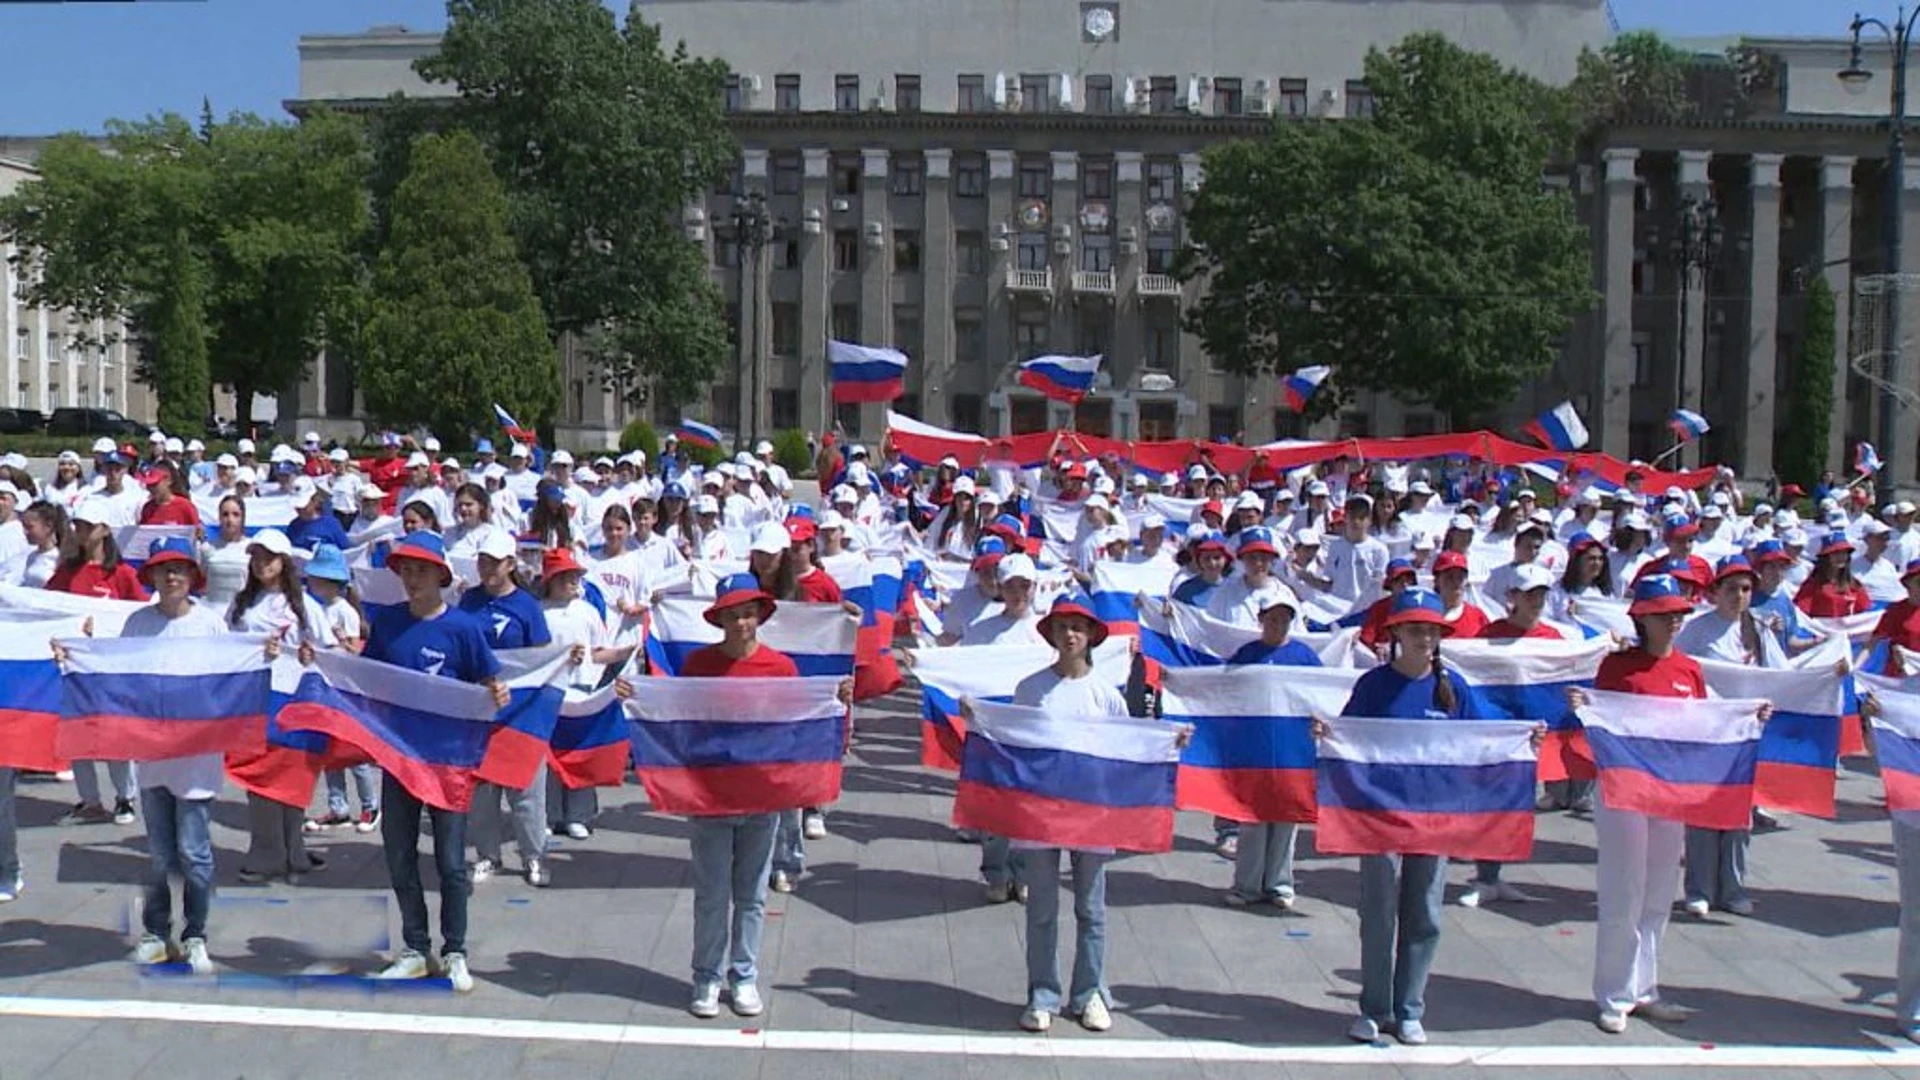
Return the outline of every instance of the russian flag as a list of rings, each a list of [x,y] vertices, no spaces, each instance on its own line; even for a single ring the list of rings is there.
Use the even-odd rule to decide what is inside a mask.
[[[196,527],[176,525],[136,525],[118,528],[115,532],[115,542],[122,560],[137,571],[143,566],[153,546],[162,539],[171,538],[194,539]]]
[[[1316,849],[1328,855],[1420,854],[1514,862],[1528,859],[1533,838],[1535,765],[1530,723],[1488,720],[1414,720],[1341,717],[1330,722],[1328,735],[1320,741],[1316,792],[1319,810],[1315,838]]]
[[[151,761],[209,753],[256,750],[265,744],[271,680],[262,637],[225,635],[193,639],[189,647],[172,638],[60,638],[67,657],[61,683],[61,720],[56,734],[55,753],[69,760]]]
[[[979,466],[989,442],[984,436],[945,429],[889,410],[887,417],[887,441],[907,462],[920,467],[930,467],[947,455],[954,456],[964,469]]]
[[[1869,442],[1863,440],[1855,446],[1854,465],[1855,471],[1861,475],[1866,476],[1874,474],[1881,470],[1883,463],[1874,446]]]
[[[1336,715],[1350,695],[1361,670],[1245,665],[1166,669],[1162,674],[1161,708],[1164,719],[1192,725],[1193,738],[1180,755],[1177,800],[1179,809],[1205,811],[1237,821],[1310,823],[1314,820],[1316,751],[1311,731],[1313,715]]]
[[[492,408],[497,419],[509,437],[519,442],[538,443],[538,437],[536,432],[522,427],[500,404],[494,403]]]
[[[1173,576],[1167,567],[1148,564],[1126,563],[1104,560],[1094,564],[1091,597],[1095,613],[1108,625],[1110,632],[1120,635],[1137,635],[1140,631],[1136,597],[1143,596],[1155,604],[1164,602]]]
[[[1020,680],[1053,664],[1056,652],[1047,645],[999,645],[942,647],[917,651],[912,668],[922,692],[921,765],[950,772],[959,770],[966,726],[959,707],[960,700],[1009,702]],[[1105,684],[1120,688],[1127,684],[1131,665],[1130,644],[1126,638],[1111,636],[1093,651],[1096,676]]]
[[[710,449],[718,449],[723,438],[718,429],[691,418],[682,418],[675,430],[681,442]]]
[[[1473,700],[1468,713],[1480,718],[1545,722],[1548,731],[1538,754],[1539,779],[1544,782],[1594,779],[1596,770],[1578,717],[1565,700],[1568,687],[1591,687],[1601,661],[1615,647],[1609,637],[1572,640],[1525,638],[1448,641],[1444,657],[1470,685]]]
[[[835,340],[828,340],[828,357],[831,368],[832,398],[835,404],[883,402],[892,402],[904,394],[904,378],[908,357],[897,349],[867,346]]]
[[[1563,451],[1574,451],[1582,448],[1589,442],[1589,432],[1571,401],[1564,401],[1529,422],[1521,431],[1524,435],[1551,449]]]
[[[1310,400],[1331,371],[1330,366],[1317,365],[1298,368],[1282,380],[1282,387],[1284,402],[1287,408],[1295,413],[1302,413]]]
[[[497,728],[488,744],[486,754],[474,773],[478,779],[512,790],[524,790],[531,784],[541,764],[548,760],[565,693],[563,681],[569,669],[569,647],[563,645],[500,651],[496,653],[501,666],[500,680],[509,688],[509,703],[496,713]]]
[[[1690,410],[1677,408],[1670,413],[1669,427],[1680,442],[1684,443],[1701,437],[1711,429],[1707,419],[1699,413]]]
[[[610,684],[589,694],[578,696],[569,695],[561,705],[552,737],[552,767],[568,788],[615,787],[622,785],[632,754],[632,741],[626,709]]]
[[[1063,717],[1035,708],[975,701],[972,724],[965,741],[953,813],[954,824],[1021,841],[1071,849],[1111,849],[1151,853],[1171,850],[1181,727],[1161,721],[1128,717]]]
[[[280,711],[278,722],[290,731],[316,731],[361,749],[414,796],[431,806],[461,812],[470,808],[476,770],[486,758],[489,742],[497,728],[492,694],[485,688],[340,652],[320,652],[300,682],[293,699]]]
[[[1879,706],[1879,714],[1872,721],[1876,733],[1875,749],[1889,811],[1895,815],[1920,816],[1920,696],[1902,688],[1913,684],[1908,680],[1861,675],[1863,688],[1869,689]]]
[[[1192,605],[1176,602],[1164,609],[1151,605],[1139,612],[1141,655],[1163,668],[1219,666],[1225,664],[1241,647],[1260,638],[1257,628],[1227,623]],[[1365,668],[1377,665],[1377,658],[1358,639],[1357,628],[1328,631],[1296,631],[1289,636],[1314,650],[1327,668]]]
[[[68,763],[55,753],[56,736],[62,709],[62,681],[49,644],[54,638],[76,633],[80,625],[74,617],[0,607],[0,766],[51,773],[66,768]]]
[[[899,558],[891,556],[868,557],[865,553],[850,553],[821,560],[821,566],[841,589],[843,599],[861,608],[861,619],[856,636],[855,701],[871,700],[889,694],[903,683],[892,648],[900,601],[903,575]]]
[[[247,792],[289,806],[305,808],[311,800],[316,782],[326,768],[344,768],[371,760],[359,749],[315,731],[292,731],[279,724],[279,712],[293,699],[306,672],[291,652],[285,652],[270,664],[271,680],[270,707],[265,745],[253,751],[229,751],[225,759],[226,774]]]
[[[843,678],[854,675],[859,624],[839,605],[780,602],[774,615],[758,631],[761,642],[792,658],[802,677],[830,675]],[[702,615],[711,599],[670,595],[652,608],[652,628],[646,642],[646,652],[654,675],[679,675],[687,657],[701,647],[721,641],[721,630],[707,623]]]
[[[140,601],[126,601],[14,586],[0,586],[0,610],[19,613],[21,618],[67,618],[71,620],[65,633],[79,635],[84,621],[92,620],[92,637],[99,639],[120,637],[126,618],[150,604]],[[47,638],[39,643],[47,646]]]
[[[1050,355],[1043,355],[1022,362],[1018,378],[1019,384],[1033,389],[1050,399],[1076,404],[1090,393],[1103,358],[1099,355],[1089,357]]]
[[[655,808],[668,813],[707,816],[767,813],[830,803],[839,797],[848,708],[838,700],[839,675],[795,678],[638,678],[627,702],[634,767]]]
[[[1737,830],[1749,827],[1761,733],[1756,700],[1668,698],[1589,690],[1590,705],[1579,711],[1597,767],[1602,797],[1608,807],[1679,821],[1702,829]]]
[[[1830,664],[1815,668],[1762,669],[1701,658],[1709,690],[1721,698],[1769,700],[1775,709],[1762,729],[1755,772],[1755,799],[1762,806],[1827,818],[1835,817],[1835,768],[1839,755],[1845,681]]]

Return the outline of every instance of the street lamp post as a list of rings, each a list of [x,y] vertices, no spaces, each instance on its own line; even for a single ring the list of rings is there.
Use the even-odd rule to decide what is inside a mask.
[[[1696,273],[1704,296],[1710,297],[1710,268],[1723,237],[1717,206],[1711,199],[1702,201],[1689,194],[1681,200],[1676,230],[1670,244],[1669,261],[1679,272],[1679,328],[1675,345],[1675,409],[1688,408],[1687,355],[1690,334],[1690,298]],[[1704,354],[1705,325],[1703,328],[1703,368],[1706,361]]]
[[[1902,266],[1905,154],[1904,135],[1907,101],[1907,62],[1920,7],[1909,13],[1902,5],[1891,22],[1856,14],[1850,25],[1851,41],[1849,64],[1837,75],[1849,93],[1865,92],[1874,75],[1863,63],[1862,31],[1874,29],[1886,40],[1892,56],[1888,157],[1884,203],[1883,246],[1885,254],[1884,273],[1899,274]],[[1905,376],[1903,350],[1900,336],[1901,292],[1896,288],[1886,310],[1887,340],[1890,352],[1880,389],[1880,412],[1876,440],[1883,465],[1880,473],[1890,494],[1896,476],[1895,460],[1914,448],[1897,445],[1895,414],[1900,405],[1897,392]]]
[[[759,263],[761,252],[771,240],[772,228],[764,194],[756,189],[736,199],[731,216],[737,260],[740,331],[745,342],[749,373],[750,401],[748,413],[736,426],[736,452],[745,448],[746,440],[759,437],[761,422],[760,291]]]

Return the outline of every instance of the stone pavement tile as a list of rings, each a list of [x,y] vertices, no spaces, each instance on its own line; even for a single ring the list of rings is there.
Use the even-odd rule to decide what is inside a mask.
[[[103,1025],[94,1021],[59,1020],[30,1018],[8,1018],[0,1024],[0,1077],[34,1077],[53,1074],[57,1063],[68,1060],[80,1067],[75,1072],[84,1072],[84,1054],[74,1055],[74,1051],[99,1038]]]
[[[861,1053],[850,1055],[849,1070],[850,1080],[899,1080],[903,1077],[911,1077],[915,1080],[966,1080],[973,1075],[969,1058],[958,1055],[922,1055],[914,1056]],[[996,1059],[980,1058],[982,1062]]]
[[[103,1024],[49,1065],[47,1074],[81,1077],[129,1077],[138,1075],[150,1061],[191,1032],[191,1027],[144,1022]]]
[[[1057,1060],[1047,1057],[1019,1057],[978,1055],[964,1058],[970,1080],[1059,1080],[1060,1074]]]
[[[1059,1058],[1054,1062],[1061,1080],[1205,1080],[1206,1075],[1199,1063],[1188,1059],[1127,1060],[1123,1059],[1094,1060],[1067,1058]]]
[[[513,1076],[527,1080],[579,1080],[607,1075],[612,1065],[617,1048],[614,1044],[531,1041],[517,1047],[509,1043],[508,1056],[513,1063]]]
[[[1286,1066],[1270,1063],[1234,1062],[1202,1062],[1199,1067],[1204,1080],[1288,1080],[1306,1075],[1299,1071],[1301,1066]]]

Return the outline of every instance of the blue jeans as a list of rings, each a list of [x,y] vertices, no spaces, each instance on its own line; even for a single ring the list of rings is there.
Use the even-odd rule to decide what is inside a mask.
[[[1005,884],[1019,884],[1025,852],[1012,849],[1009,838],[983,833],[980,839],[982,851],[980,871],[989,886]]]
[[[360,764],[347,769],[332,769],[325,772],[328,814],[334,816],[346,816],[349,811],[347,795],[347,777],[350,772],[361,809],[365,812],[377,812],[380,807],[380,786],[373,764]]]
[[[442,954],[465,953],[470,885],[465,858],[467,814],[426,806],[389,774],[383,774],[382,801],[384,809],[381,826],[382,842],[391,882],[401,913],[403,938],[406,948],[423,955],[431,951],[431,936],[424,887],[420,871],[418,845],[422,810],[429,816],[439,883]]]
[[[21,877],[21,865],[18,858],[17,839],[16,786],[18,770],[0,766],[0,888],[9,887]]]
[[[1057,954],[1060,895],[1060,849],[1026,849],[1020,876],[1028,886],[1027,933],[1028,1008],[1050,1013],[1060,1010],[1061,992]],[[1112,855],[1070,850],[1076,930],[1076,943],[1067,1011],[1074,1015],[1084,1010],[1096,994],[1107,998],[1104,981],[1106,867]]]
[[[182,799],[163,786],[141,789],[142,812],[149,848],[149,864],[143,915],[144,932],[165,939],[171,935],[171,911],[170,874],[177,873],[182,879],[183,903],[183,939],[204,938],[213,890],[214,864],[210,833],[211,799]]]
[[[107,805],[101,795],[97,766],[102,763],[89,760],[76,760],[72,764],[78,801],[90,805]],[[130,762],[113,761],[104,763],[107,767],[109,779],[114,789],[115,798],[133,801],[138,795],[134,765]]]
[[[1361,857],[1360,931],[1362,958],[1361,1014],[1385,1025],[1424,1017],[1424,992],[1437,950],[1447,861],[1444,857],[1421,855],[1373,855]]]
[[[1299,825],[1292,823],[1246,823],[1242,828],[1235,864],[1232,892],[1251,902],[1268,901],[1278,896],[1294,896],[1294,858]]]
[[[723,963],[730,986],[754,981],[757,975],[757,957],[764,925],[765,905],[779,813],[692,817],[690,845],[694,891],[694,915],[692,969],[695,986],[719,982]]]
[[[779,812],[777,830],[772,850],[771,870],[787,872],[791,877],[798,877],[804,870],[805,858],[802,810],[797,808]]]
[[[1892,822],[1892,837],[1896,852],[1900,903],[1899,932],[1896,957],[1896,1022],[1902,1032],[1920,1025],[1920,822],[1914,822],[1910,815],[1894,814]]]

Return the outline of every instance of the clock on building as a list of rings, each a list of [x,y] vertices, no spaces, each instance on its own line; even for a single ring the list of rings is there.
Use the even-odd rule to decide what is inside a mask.
[[[1082,24],[1084,41],[1096,43],[1112,40],[1117,34],[1117,8],[1110,4],[1082,4]]]

